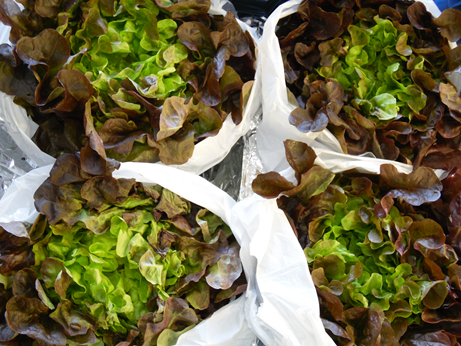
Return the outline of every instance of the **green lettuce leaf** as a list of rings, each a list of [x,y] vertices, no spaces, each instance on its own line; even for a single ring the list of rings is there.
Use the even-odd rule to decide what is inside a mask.
[[[290,181],[289,189],[279,189],[282,177],[274,172],[259,175],[253,183],[254,191],[266,198],[282,194],[277,201],[279,207],[285,212],[304,251],[319,298],[322,322],[327,332],[339,346],[349,342],[371,345],[375,345],[379,339],[387,344],[409,344],[420,345],[423,340],[434,342],[451,335],[453,341],[460,335],[456,325],[461,317],[455,310],[459,303],[461,268],[459,264],[459,221],[456,207],[450,209],[451,203],[459,198],[459,172],[455,172],[442,183],[430,168],[420,167],[409,174],[399,173],[393,165],[381,165],[381,174],[376,176],[354,172],[337,174],[330,179],[312,180],[308,190],[320,193],[305,195],[302,189],[292,192],[301,185],[305,174],[315,169],[313,150],[301,143],[286,140],[285,145],[288,161],[297,175],[303,172],[296,188]],[[425,334],[428,329],[441,332],[440,336],[430,340]]]
[[[10,36],[13,46],[5,44],[0,47],[0,90],[16,97],[17,104],[24,106],[39,126],[34,139],[40,149],[56,157],[63,153],[73,153],[80,151],[85,163],[84,170],[94,174],[102,173],[93,170],[94,161],[113,159],[125,161],[162,162],[166,164],[183,164],[191,158],[196,143],[219,132],[223,122],[230,113],[236,126],[242,121],[243,108],[248,98],[251,83],[244,88],[244,83],[253,81],[255,73],[255,46],[251,36],[243,31],[230,11],[225,17],[209,15],[210,1],[187,1],[180,4],[150,0],[84,1],[67,0],[27,2],[23,11],[11,0],[0,2],[0,21],[12,28]]]
[[[458,40],[461,34],[457,24],[461,16],[461,11],[454,9],[448,9],[435,19],[421,2],[403,4],[393,0],[379,2],[364,0],[350,0],[331,3],[301,3],[296,12],[279,22],[277,28],[287,87],[299,106],[293,110],[287,121],[301,132],[316,132],[327,129],[336,137],[345,153],[355,155],[371,152],[378,158],[412,164],[416,168],[421,165],[448,170],[458,167],[461,161],[461,156],[458,143],[461,131],[459,115],[461,99],[453,83],[453,77],[460,66],[459,47],[452,49],[449,44],[449,40]]]
[[[81,157],[67,155],[55,163],[48,180],[43,183],[36,194],[37,204],[42,213],[29,231],[18,229],[19,237],[0,229],[2,240],[2,260],[16,261],[16,267],[5,268],[6,277],[0,277],[7,290],[4,338],[8,341],[17,333],[23,338],[32,339],[44,345],[50,345],[115,343],[121,345],[133,345],[140,342],[156,345],[170,345],[183,333],[245,290],[246,284],[239,256],[239,247],[229,227],[216,215],[159,186],[145,186],[130,179],[114,179],[107,170],[107,162],[102,162],[95,169],[104,168],[106,175],[92,175],[82,169]],[[72,191],[71,198],[62,198],[68,191]]]

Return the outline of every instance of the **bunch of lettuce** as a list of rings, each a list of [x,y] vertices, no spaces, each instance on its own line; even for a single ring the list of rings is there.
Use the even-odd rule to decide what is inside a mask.
[[[19,1],[24,7],[22,11],[13,0],[2,0],[0,4],[0,20],[11,27],[10,41],[12,45],[4,44],[0,46],[0,90],[15,97],[15,102],[25,107],[39,127],[33,138],[41,150],[56,157],[63,153],[74,153],[89,144],[104,160],[106,156],[122,161],[162,162],[166,164],[184,164],[192,155],[195,143],[218,133],[229,113],[237,126],[241,122],[243,106],[248,98],[254,76],[255,46],[249,33],[244,33],[231,12],[224,16],[209,17],[210,0],[188,0],[176,4],[159,0],[90,0],[85,2],[61,0],[49,2],[39,0]]]
[[[327,332],[338,345],[408,345],[421,346],[431,344],[454,346],[461,342],[461,267],[459,259],[461,252],[460,186],[461,172],[455,172],[442,184],[432,170],[423,166],[408,174],[399,173],[393,165],[382,165],[380,175],[376,176],[353,172],[337,174],[314,164],[316,156],[313,150],[304,143],[287,140],[285,144],[287,158],[296,175],[297,186],[275,172],[260,175],[253,181],[253,191],[267,198],[274,198],[282,194],[277,201],[279,207],[285,212],[304,251],[319,298],[322,322]]]
[[[92,176],[81,170],[78,157],[67,153],[58,159],[49,177],[35,193],[35,205],[41,213],[30,230],[18,228],[10,230],[12,234],[0,228],[0,294],[1,298],[0,343],[7,345],[44,345],[114,345],[122,346],[173,345],[181,335],[246,289],[246,283],[239,256],[239,247],[229,227],[216,215],[159,186],[144,186],[133,179],[115,179],[109,174],[102,176]]]
[[[348,0],[344,1],[305,1],[300,4],[296,13],[281,20],[278,34],[284,65],[287,85],[296,98],[293,102],[299,106],[289,115],[289,123],[302,132],[320,131],[326,128],[336,137],[345,153],[356,155],[371,151],[376,157],[412,164],[416,168],[422,165],[433,168],[450,169],[461,164],[460,142],[461,130],[461,101],[460,92],[452,83],[454,74],[459,73],[461,47],[451,49],[449,42],[461,39],[461,12],[454,9],[448,9],[437,18],[433,18],[422,3],[411,1],[360,1]]]

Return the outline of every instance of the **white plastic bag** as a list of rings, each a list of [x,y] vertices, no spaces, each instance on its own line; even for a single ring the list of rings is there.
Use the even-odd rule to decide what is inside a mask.
[[[161,165],[154,165],[146,163],[123,163],[120,169],[113,173],[114,178],[133,178],[147,185],[159,184],[188,200],[209,210],[219,216],[230,226],[236,238],[239,243],[244,233],[242,229],[233,225],[231,211],[236,203],[230,196],[201,177],[173,168]],[[250,328],[245,318],[246,314],[245,310],[249,306],[245,292],[241,297],[231,302],[216,312],[209,318],[203,321],[191,330],[180,336],[177,345],[186,346],[250,346],[256,335]],[[14,228],[16,234],[21,233],[22,222],[33,223],[39,212],[35,211],[33,195],[38,187],[48,178],[51,166],[46,166],[32,171],[16,180],[0,201],[0,225],[8,230]],[[248,280],[253,281],[251,277],[247,276]],[[246,269],[246,263],[242,264]]]
[[[290,103],[288,99],[283,63],[278,39],[275,34],[276,29],[279,19],[287,16],[295,12],[301,0],[291,0],[281,5],[273,12],[265,23],[262,38],[259,45],[259,60],[261,76],[261,92],[263,111],[263,119],[259,126],[257,134],[258,150],[264,167],[267,171],[274,170],[280,171],[287,168],[283,160],[285,154],[283,146],[283,141],[287,139],[302,141],[309,145],[321,132],[312,132],[305,134],[299,131],[293,126],[289,124],[288,119],[289,114],[297,107]]]
[[[270,200],[264,199],[256,195],[237,203],[232,212],[233,220],[233,228],[246,230],[242,239],[240,256],[246,266],[245,270],[249,275],[247,294],[247,319],[251,327],[266,346],[334,346],[335,344],[327,334],[321,322],[317,294],[309,272],[307,261],[302,250],[284,213],[278,207],[275,199]]]
[[[392,164],[399,172],[408,174],[413,171],[413,166],[399,162],[365,156],[356,156],[330,150],[317,143],[315,148],[314,147],[317,158],[315,162],[316,164],[328,169],[335,173],[337,173],[354,169],[360,172],[364,173],[379,174],[381,165],[384,164]],[[443,170],[437,169],[433,172],[441,179],[445,178],[448,174]],[[281,173],[288,174],[290,168]]]
[[[246,230],[240,242],[242,246],[240,255],[246,266],[246,271],[253,280],[248,281],[247,307],[246,311],[249,315],[247,319],[251,327],[266,346],[278,345],[289,346],[335,345],[324,329],[319,314],[319,306],[316,292],[304,253],[283,211],[278,208],[276,199],[265,199],[254,194],[248,198],[238,203],[233,210],[233,227]],[[326,149],[316,150],[317,158],[315,163],[336,173],[355,169],[364,173],[379,173],[380,165],[389,161],[371,158],[357,157],[333,152]],[[280,172],[283,177],[297,185],[294,170],[290,167]],[[393,163],[401,173],[411,173],[412,166],[399,163]],[[442,179],[446,173],[442,170],[434,171]]]
[[[247,104],[243,112],[241,123],[237,127],[233,122],[230,116],[225,120],[220,131],[216,136],[207,138],[196,145],[192,156],[186,164],[174,166],[180,169],[196,174],[200,174],[212,167],[224,159],[238,139],[248,132],[252,115],[257,112],[261,102],[260,95],[260,72],[258,67],[256,70],[255,81]],[[44,166],[53,163],[55,159],[49,155],[41,151],[31,139],[38,127],[36,123],[28,116],[23,108],[15,104],[12,97],[0,92],[0,116],[5,122],[8,132],[13,138],[20,149],[24,151],[38,166]],[[226,11],[222,8],[227,2],[227,0],[212,0],[212,4],[209,13],[213,15],[225,15]],[[0,23],[0,43],[9,43],[9,34],[10,28]],[[255,41],[258,57],[258,44],[259,40],[255,30],[239,20],[240,25],[244,31],[249,31]]]
[[[370,162],[375,156],[371,153],[367,153],[361,156],[345,155],[338,141],[328,129],[318,132],[302,133],[289,123],[288,118],[290,113],[298,106],[290,103],[288,99],[282,58],[278,39],[275,33],[279,20],[296,12],[298,7],[302,0],[291,0],[279,6],[270,16],[265,24],[264,31],[260,44],[260,60],[262,83],[261,90],[262,94],[263,118],[257,133],[258,151],[265,171],[282,171],[289,167],[285,157],[283,142],[286,138],[304,142],[314,148],[320,159],[326,154],[321,150],[328,149],[339,154],[336,158],[325,160],[326,167],[337,172],[336,159],[352,161],[356,163]],[[438,17],[441,13],[433,0],[421,0],[427,9],[434,17]],[[408,172],[412,171],[412,166],[388,160],[377,160],[378,164],[387,163],[392,163],[402,172]],[[371,173],[379,173],[379,166],[366,165],[363,171]],[[459,73],[452,77],[459,82]],[[359,164],[354,167],[361,168]],[[461,82],[458,88],[461,89]],[[328,158],[332,158],[331,153]]]

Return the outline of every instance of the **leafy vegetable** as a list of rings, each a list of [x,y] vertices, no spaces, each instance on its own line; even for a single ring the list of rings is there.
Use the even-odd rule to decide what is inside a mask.
[[[100,162],[103,168],[93,167],[95,171],[106,171],[106,175],[92,175],[81,169],[84,158],[68,154],[58,158],[47,180],[40,186],[35,195],[36,207],[41,213],[32,227],[26,232],[10,233],[0,227],[1,248],[0,265],[0,307],[2,314],[0,320],[0,342],[9,345],[96,345],[173,345],[181,335],[228,302],[230,298],[240,294],[247,288],[239,256],[239,247],[229,227],[216,215],[159,186],[144,186],[133,179],[114,179],[104,162]]]
[[[327,180],[328,171],[313,164],[317,155],[306,144],[287,140],[285,146],[289,163],[296,173],[298,186],[282,189],[280,182],[286,179],[274,172],[260,175],[253,181],[253,190],[264,197],[273,198],[283,194],[277,200],[278,206],[285,212],[304,251],[319,298],[322,322],[327,332],[338,345],[425,345],[431,342],[443,345],[456,345],[460,340],[459,326],[461,322],[461,315],[456,312],[460,304],[460,280],[459,241],[460,229],[459,208],[450,205],[460,200],[461,192],[459,186],[460,176],[458,171],[441,183],[432,170],[426,167],[419,167],[410,174],[399,173],[393,165],[381,165],[381,175],[375,176],[352,172],[338,174]],[[306,178],[315,174],[316,178],[309,178],[311,184],[307,189],[316,193],[306,194],[301,187]],[[296,193],[291,192],[296,188],[301,189]]]
[[[107,157],[122,161],[162,162],[166,164],[183,164],[191,157],[196,143],[219,132],[229,113],[237,126],[242,118],[242,111],[254,76],[255,46],[249,34],[243,32],[230,11],[226,16],[208,16],[211,1],[189,1],[174,5],[168,2],[145,0],[134,2],[127,0],[110,1],[94,0],[83,2],[61,0],[49,2],[38,0],[22,9],[12,0],[0,1],[0,21],[12,27],[10,39],[13,45],[4,44],[0,46],[0,90],[15,97],[17,103],[25,107],[40,126],[33,138],[40,149],[56,157],[63,153],[74,153],[80,150],[104,161]],[[86,145],[87,137],[93,152]]]
[[[416,170],[420,165],[448,170],[459,166],[461,156],[459,142],[461,131],[459,111],[461,106],[460,91],[451,83],[450,76],[460,65],[458,48],[451,49],[448,41],[459,41],[459,22],[461,12],[454,9],[445,10],[439,18],[433,18],[421,2],[381,1],[339,1],[319,2],[305,1],[300,4],[296,13],[281,20],[277,32],[284,64],[287,85],[300,105],[289,115],[289,123],[302,132],[319,131],[327,129],[336,137],[345,153],[356,155],[371,151],[376,157],[412,164]]]

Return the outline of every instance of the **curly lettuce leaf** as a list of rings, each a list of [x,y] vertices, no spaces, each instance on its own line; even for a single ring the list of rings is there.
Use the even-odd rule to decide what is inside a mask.
[[[301,190],[292,195],[294,184],[290,182],[290,189],[277,191],[282,177],[274,172],[258,175],[253,184],[255,192],[267,198],[276,197],[274,191],[284,194],[278,200],[278,206],[285,212],[304,251],[319,298],[322,322],[326,330],[339,346],[352,341],[374,346],[379,339],[387,344],[413,343],[418,344],[427,338],[427,329],[433,330],[438,336],[430,340],[441,340],[450,335],[453,341],[460,336],[457,326],[461,318],[455,309],[459,304],[460,281],[459,250],[460,231],[456,207],[450,208],[452,202],[459,199],[459,172],[454,172],[442,184],[430,168],[421,167],[408,174],[399,173],[393,165],[382,165],[379,177],[355,172],[338,174],[325,185],[321,180],[313,181],[308,190],[319,190],[320,194],[304,195]],[[301,143],[286,140],[287,159],[296,173],[315,168],[313,151]]]
[[[40,301],[37,321],[45,321],[43,327],[31,320],[31,328],[39,329],[39,336],[29,332],[29,325],[11,327],[14,331],[34,339],[48,338],[47,333],[65,336],[52,344],[64,344],[69,341],[87,344],[107,341],[109,337],[130,344],[142,340],[154,345],[169,344],[232,297],[242,293],[245,288],[238,243],[229,244],[233,239],[231,230],[218,216],[193,204],[170,191],[159,186],[145,187],[131,179],[115,179],[110,175],[92,175],[82,169],[80,160],[75,156],[68,155],[55,163],[49,179],[40,187],[36,196],[38,208],[45,214],[40,216],[24,241],[14,238],[16,247],[25,247],[35,255],[34,270],[27,268],[18,271],[12,282],[13,295]],[[73,191],[74,202],[58,196],[66,191]]]
[[[97,175],[94,166],[107,157],[122,161],[162,162],[168,164],[183,164],[191,158],[196,143],[219,132],[226,117],[231,113],[235,125],[240,123],[250,87],[243,84],[254,79],[255,47],[250,35],[242,30],[230,11],[226,16],[210,16],[207,12],[212,4],[208,1],[188,1],[176,4],[165,2],[120,0],[116,1],[39,1],[32,3],[25,1],[23,10],[10,0],[0,3],[0,20],[12,27],[10,36],[13,46],[2,45],[0,55],[0,89],[10,95],[16,96],[16,102],[25,107],[39,125],[34,140],[42,150],[56,157],[63,153],[81,152],[86,165],[83,169]],[[176,115],[171,106],[172,102],[187,104],[187,110],[180,113],[178,120],[172,120]]]
[[[459,108],[460,103],[459,92],[452,83],[460,64],[458,47],[451,49],[448,40],[457,40],[459,36],[458,20],[461,14],[458,10],[449,9],[435,19],[421,2],[403,4],[392,0],[382,2],[351,0],[340,4],[303,2],[299,6],[297,12],[281,20],[277,29],[287,85],[299,105],[289,116],[289,123],[302,132],[320,131],[327,129],[337,138],[342,149],[347,154],[360,155],[370,151],[378,158],[412,164],[416,168],[421,165],[449,170],[459,166],[461,156],[459,148],[460,127]]]

